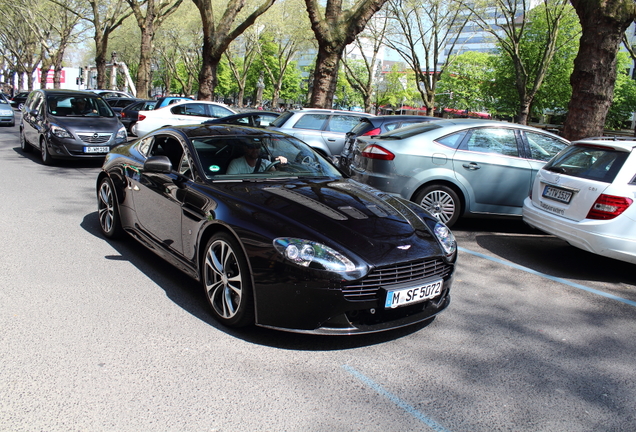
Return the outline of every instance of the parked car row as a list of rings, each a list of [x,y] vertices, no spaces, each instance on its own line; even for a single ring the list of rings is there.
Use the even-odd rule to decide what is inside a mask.
[[[84,92],[42,90],[32,93],[26,103],[20,133],[22,148],[27,151],[34,147],[39,149],[46,165],[58,158],[83,157],[102,157],[115,146],[127,141],[127,130],[141,138],[159,128],[190,124],[210,124],[241,125],[282,132],[300,139],[337,166],[342,173],[356,181],[418,204],[447,226],[452,227],[460,217],[500,217],[521,216],[530,225],[564,239],[573,245],[595,253],[632,262],[636,262],[634,223],[635,175],[630,156],[635,142],[598,139],[582,141],[572,144],[555,134],[527,126],[489,120],[463,119],[444,119],[420,116],[374,116],[363,113],[317,109],[293,110],[282,113],[259,111],[237,113],[223,104],[173,97],[150,101],[121,97],[109,99],[110,107],[97,96],[77,97]],[[12,125],[15,121],[12,110],[1,110],[4,98],[0,98],[0,123]],[[83,123],[80,118],[93,116],[108,119],[118,107],[120,120]],[[74,103],[83,98],[93,107],[89,113],[77,114]],[[599,178],[576,174],[593,170],[608,176]],[[87,139],[89,132],[99,137]],[[219,172],[228,167],[216,166]]]

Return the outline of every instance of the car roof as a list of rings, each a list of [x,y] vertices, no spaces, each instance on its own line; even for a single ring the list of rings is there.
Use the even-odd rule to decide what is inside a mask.
[[[33,91],[35,91],[44,93],[46,95],[62,95],[90,97],[100,98],[101,96],[92,92],[85,91],[81,90],[59,89],[38,89]]]
[[[294,110],[289,110],[289,112],[296,113],[332,113],[347,114],[351,114],[361,116],[373,117],[375,115],[367,113],[351,111],[341,110],[326,109],[316,108],[308,108],[304,109]]]
[[[633,151],[636,146],[636,138],[632,137],[596,137],[592,138],[588,138],[576,141],[571,144],[576,145],[580,145],[601,146],[611,148],[615,150],[629,152]]]

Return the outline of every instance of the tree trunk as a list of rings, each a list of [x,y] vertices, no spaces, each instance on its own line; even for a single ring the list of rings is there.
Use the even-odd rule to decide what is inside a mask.
[[[332,106],[334,93],[336,87],[339,63],[341,56],[341,52],[336,48],[325,46],[319,48],[313,79],[313,90],[311,96],[310,103],[310,107],[330,109]]]
[[[202,56],[202,64],[199,76],[199,90],[197,99],[202,100],[212,100],[218,82],[217,75],[217,71],[221,56],[216,56],[212,54],[212,44],[207,39],[204,40]]]
[[[570,79],[572,87],[572,97],[569,104],[568,113],[563,131],[563,136],[570,140],[603,135],[605,119],[612,101],[616,75],[616,58],[623,34],[634,20],[636,10],[633,0],[608,0],[604,2],[585,0],[571,0],[580,19],[582,30],[579,52],[575,60],[574,69]]]
[[[97,89],[106,89],[106,71],[107,59],[108,41],[108,37],[100,35],[95,37],[96,47],[96,53],[95,60],[97,72]]]
[[[137,96],[143,98],[149,97],[151,84],[151,63],[152,41],[154,37],[154,18],[149,11],[146,20],[146,25],[142,32],[141,39],[140,53],[139,66],[137,71],[136,84]]]

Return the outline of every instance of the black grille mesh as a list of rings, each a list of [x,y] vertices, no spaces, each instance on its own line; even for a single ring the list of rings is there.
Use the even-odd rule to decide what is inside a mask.
[[[372,300],[378,298],[378,292],[381,287],[387,288],[391,286],[414,281],[423,280],[433,277],[444,278],[451,272],[451,265],[447,264],[441,259],[433,260],[421,260],[405,263],[400,263],[395,265],[376,268],[365,279],[346,285],[343,289],[343,295],[349,300]]]

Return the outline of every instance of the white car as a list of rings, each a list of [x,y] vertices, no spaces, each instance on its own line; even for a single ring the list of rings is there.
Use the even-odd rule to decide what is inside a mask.
[[[636,179],[636,139],[622,140],[607,137],[579,140],[560,152],[538,172],[529,197],[524,200],[523,219],[527,224],[564,240],[573,246],[600,255],[636,264]]]
[[[147,111],[138,111],[138,119],[134,126],[133,134],[140,137],[160,127],[193,124],[199,124],[211,119],[223,117],[237,113],[225,105],[216,102],[188,100],[176,103],[160,108]]]

